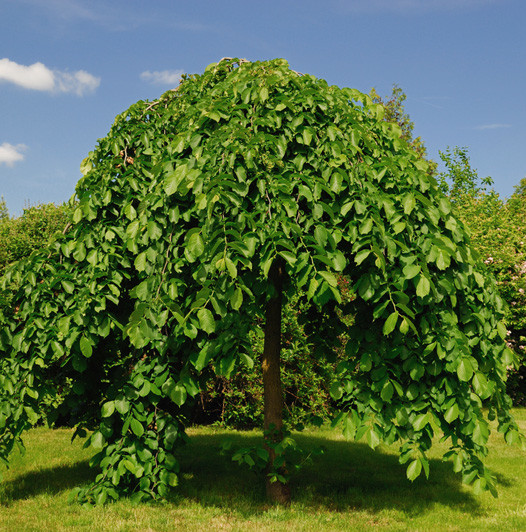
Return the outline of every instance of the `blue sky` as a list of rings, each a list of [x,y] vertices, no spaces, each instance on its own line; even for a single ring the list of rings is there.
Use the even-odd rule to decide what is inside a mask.
[[[282,57],[288,60],[292,69],[326,79],[329,83],[356,88],[368,92],[374,86],[381,95],[388,95],[396,82],[407,93],[406,110],[415,123],[415,134],[422,137],[432,159],[438,160],[438,151],[455,146],[468,146],[472,164],[481,177],[492,176],[496,190],[506,197],[526,174],[526,2],[522,0],[321,0],[214,1],[186,0],[0,0],[0,190],[12,215],[19,215],[25,205],[68,200],[80,176],[79,163],[109,130],[115,116],[140,99],[154,99],[177,84],[181,72],[200,73],[208,64],[226,56],[260,60]]]

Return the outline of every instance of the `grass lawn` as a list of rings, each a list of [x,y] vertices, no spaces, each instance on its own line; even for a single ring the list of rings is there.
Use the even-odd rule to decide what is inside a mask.
[[[418,478],[413,484],[406,480],[404,467],[399,465],[393,448],[382,447],[373,452],[366,445],[346,442],[337,432],[321,429],[306,431],[296,437],[305,448],[324,445],[328,451],[299,473],[293,480],[293,504],[287,509],[271,506],[265,501],[263,483],[255,474],[238,466],[220,454],[220,444],[228,436],[239,446],[256,443],[260,435],[255,432],[235,432],[209,428],[196,428],[189,431],[191,442],[181,453],[182,470],[180,483],[170,502],[134,506],[126,501],[103,507],[84,508],[78,505],[68,505],[67,496],[70,488],[89,482],[94,476],[87,463],[92,451],[83,449],[81,440],[70,444],[71,431],[39,428],[29,432],[25,439],[27,450],[25,456],[15,456],[0,488],[0,531],[106,530],[110,531],[237,530],[277,531],[396,530],[440,531],[445,530],[495,531],[526,530],[526,453],[515,447],[507,446],[500,435],[493,433],[488,464],[498,476],[499,499],[487,494],[475,497],[452,471],[451,464],[442,462],[440,445],[433,448],[430,481]],[[526,409],[514,411],[522,429],[526,432]]]

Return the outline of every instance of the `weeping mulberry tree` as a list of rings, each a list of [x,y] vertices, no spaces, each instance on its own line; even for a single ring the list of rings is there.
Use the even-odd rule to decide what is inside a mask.
[[[110,131],[82,163],[83,177],[75,188],[78,205],[66,229],[48,249],[38,251],[11,269],[5,280],[20,285],[12,312],[2,325],[0,340],[0,457],[5,461],[22,434],[45,414],[51,420],[66,413],[76,432],[98,451],[90,463],[100,471],[93,484],[78,493],[78,498],[100,503],[129,493],[135,498],[165,496],[177,483],[178,465],[173,449],[185,440],[185,419],[204,381],[213,374],[229,376],[239,365],[252,366],[247,333],[259,323],[265,323],[263,365],[268,493],[273,500],[288,500],[287,465],[277,449],[283,436],[280,355],[281,308],[293,295],[308,309],[306,330],[320,357],[331,353],[343,332],[350,337],[330,390],[342,411],[334,421],[351,438],[364,438],[373,449],[381,442],[402,442],[400,458],[410,479],[430,472],[426,455],[434,434],[441,432],[451,447],[446,454],[475,490],[494,489],[494,479],[481,462],[487,451],[489,425],[482,412],[486,405],[509,443],[524,441],[509,413],[504,378],[514,357],[504,342],[503,304],[469,246],[467,235],[428,171],[428,164],[402,139],[399,127],[383,120],[384,108],[356,90],[340,89],[314,77],[293,72],[283,60],[253,63],[227,59],[183,80],[179,87],[152,102],[139,101],[118,117]],[[342,275],[351,282],[357,297],[343,302],[337,280]],[[56,408],[41,408],[62,399]]]

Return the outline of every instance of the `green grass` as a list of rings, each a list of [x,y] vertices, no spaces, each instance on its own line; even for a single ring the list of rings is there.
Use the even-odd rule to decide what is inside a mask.
[[[526,453],[505,444],[500,435],[493,434],[488,464],[499,477],[499,499],[494,499],[488,493],[476,498],[452,471],[451,465],[440,460],[442,448],[438,445],[432,449],[431,480],[417,479],[413,484],[406,480],[404,467],[398,464],[395,450],[383,447],[374,452],[364,445],[346,442],[338,433],[327,430],[307,431],[297,437],[303,447],[325,446],[327,451],[293,479],[293,502],[289,508],[274,507],[266,502],[262,482],[255,474],[236,465],[220,454],[221,442],[227,437],[233,438],[235,446],[250,445],[260,440],[257,432],[240,433],[208,428],[190,429],[191,442],[181,453],[182,468],[180,484],[169,503],[132,505],[127,500],[103,507],[84,508],[78,505],[68,505],[67,496],[70,488],[90,482],[94,475],[87,464],[91,451],[82,449],[82,442],[70,443],[71,431],[38,428],[28,432],[26,439],[27,454],[15,456],[0,488],[0,531],[46,530],[135,531],[209,530],[306,531],[365,530],[493,530],[526,530]],[[514,411],[522,429],[526,432],[526,409]]]

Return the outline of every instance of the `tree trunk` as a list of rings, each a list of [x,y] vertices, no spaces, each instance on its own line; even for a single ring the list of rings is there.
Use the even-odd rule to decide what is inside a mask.
[[[277,432],[273,436],[267,437],[267,442],[279,442],[283,437],[282,433],[283,423],[282,417],[283,409],[283,399],[280,374],[281,324],[282,290],[284,266],[281,260],[275,260],[269,271],[269,279],[275,289],[275,296],[267,302],[266,311],[265,335],[262,362],[264,393],[264,431],[273,426]],[[290,485],[279,482],[271,482],[267,475],[266,482],[267,495],[271,501],[287,505],[290,501]],[[275,458],[275,453],[271,447],[265,444],[270,456],[269,469],[271,469]]]

